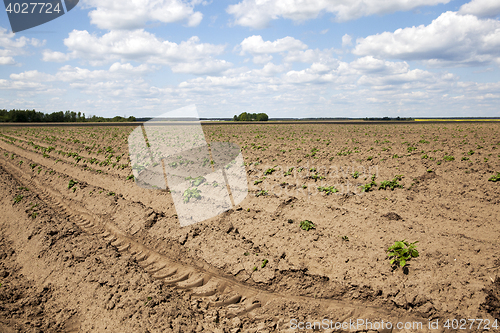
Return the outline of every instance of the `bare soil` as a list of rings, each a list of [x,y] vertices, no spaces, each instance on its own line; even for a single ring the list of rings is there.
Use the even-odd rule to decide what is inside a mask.
[[[246,164],[249,192],[245,200],[220,216],[181,229],[169,190],[147,190],[135,185],[128,159],[127,137],[134,127],[0,128],[0,194],[2,210],[0,217],[0,332],[297,332],[292,323],[331,320],[333,324],[364,319],[373,322],[422,323],[422,328],[386,329],[390,331],[429,331],[428,322],[439,320],[439,332],[448,319],[485,319],[500,326],[500,183],[488,180],[500,171],[500,128],[498,124],[347,124],[249,124],[243,125],[203,125],[207,141],[230,141],[241,146]],[[389,265],[386,248],[400,240],[417,243],[419,254],[403,268]],[[330,326],[324,331],[385,331],[364,325],[339,329]],[[314,228],[307,231],[299,226],[304,219],[313,222]],[[482,327],[468,325],[466,331],[482,331]]]

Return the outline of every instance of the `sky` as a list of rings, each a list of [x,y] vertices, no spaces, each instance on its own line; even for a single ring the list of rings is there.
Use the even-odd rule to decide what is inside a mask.
[[[35,109],[42,112],[71,111],[106,117],[133,115],[139,117],[155,116],[195,103],[201,118],[231,117],[242,112],[266,113],[272,118],[341,117],[500,117],[500,1],[494,0],[248,0],[225,1],[139,0],[80,0],[76,7],[56,20],[13,34],[5,11],[0,11],[0,109]]]

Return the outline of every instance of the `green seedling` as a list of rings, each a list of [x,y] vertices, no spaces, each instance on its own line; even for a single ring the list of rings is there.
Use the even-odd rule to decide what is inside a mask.
[[[36,212],[34,212],[30,215],[32,219],[35,219],[37,217],[38,213]]]
[[[263,268],[267,265],[268,261],[266,258],[262,263],[261,266],[261,268]]]
[[[18,190],[24,190],[28,191],[30,190],[26,187],[18,187]]]
[[[77,184],[79,183],[71,179],[68,184],[68,189],[74,188],[73,187]]]
[[[341,236],[341,239],[344,241],[349,241],[349,240],[348,236],[344,235],[345,236]]]
[[[376,182],[375,181],[376,176],[374,173],[371,178],[371,182],[367,184],[359,186],[361,187],[362,192],[368,192],[373,188],[371,187],[377,186]]]
[[[400,267],[406,267],[407,261],[411,259],[419,256],[419,252],[416,249],[416,245],[415,245],[418,241],[412,243],[408,243],[408,242],[404,240],[402,241],[397,241],[385,251],[388,252],[388,257],[391,259],[390,262],[391,265],[398,265],[398,263]]]
[[[287,172],[284,173],[284,177],[285,176],[291,175],[293,170],[294,170],[294,167],[290,167],[292,168],[289,168]]]
[[[264,173],[264,175],[268,175],[272,174],[275,170],[274,168],[271,168],[267,169]]]
[[[496,182],[500,180],[500,172],[498,173],[496,174],[498,175],[493,175],[487,180],[489,181]]]
[[[245,256],[249,256],[250,253],[249,252],[245,252],[244,255]]]
[[[379,185],[379,190],[384,189],[384,190],[388,187],[392,190],[394,190],[394,188],[403,188],[403,185],[399,184],[399,182],[402,178],[402,175],[396,175],[393,180],[389,181],[388,180],[386,181],[381,182],[380,187]]]
[[[114,192],[108,192],[108,196],[114,196],[117,194]]]
[[[357,171],[355,171],[352,175],[353,178],[356,179],[359,177],[360,173]]]
[[[134,175],[129,175],[126,179],[128,180],[133,179],[134,179]]]
[[[189,202],[191,198],[197,199],[201,199],[201,191],[196,188],[191,188],[193,189],[187,189],[183,194],[184,200],[183,198],[184,203],[188,203]]]
[[[14,203],[18,203],[25,197],[22,195],[17,195],[14,199]]]
[[[300,222],[300,228],[306,231],[309,231],[311,229],[315,229],[315,225],[310,221],[308,220],[304,220]]]
[[[254,266],[253,269],[253,271],[257,271],[257,266]]]
[[[259,179],[254,182],[254,185],[257,185],[263,182],[266,177],[261,178],[263,179]]]
[[[331,187],[318,187],[319,192],[326,192],[327,196],[328,195],[332,193],[336,193],[340,191],[333,186],[329,186]]]
[[[453,161],[455,158],[452,156],[445,155],[443,158],[445,161]]]
[[[262,190],[256,193],[256,197],[262,196],[266,196],[268,195],[268,191],[266,190]]]
[[[200,176],[196,178],[188,177],[187,176],[186,180],[192,180],[191,185],[195,187],[200,185],[207,180],[204,177]]]

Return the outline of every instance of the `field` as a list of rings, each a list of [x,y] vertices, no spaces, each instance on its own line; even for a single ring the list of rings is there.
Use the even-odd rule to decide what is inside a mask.
[[[242,202],[217,217],[181,228],[170,189],[146,189],[135,184],[127,140],[134,127],[0,127],[0,198],[3,209],[0,220],[0,332],[296,332],[313,325],[326,331],[375,332],[397,332],[427,332],[431,321],[439,325],[432,332],[500,330],[500,123],[420,123],[410,124],[203,124],[203,129],[207,142],[231,142],[241,147],[248,181],[248,194]],[[417,253],[408,261],[391,264],[387,249],[397,241],[415,242]],[[195,195],[185,205],[197,205]],[[202,197],[207,182],[199,184]]]

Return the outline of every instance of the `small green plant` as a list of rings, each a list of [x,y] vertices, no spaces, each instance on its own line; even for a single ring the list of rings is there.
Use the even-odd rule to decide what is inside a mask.
[[[308,220],[304,220],[300,222],[300,228],[306,231],[309,231],[311,229],[315,229],[315,225],[310,221]]]
[[[490,181],[495,182],[500,181],[500,172],[498,173],[496,174],[498,175],[493,175],[487,180]]]
[[[419,256],[418,250],[416,250],[416,245],[415,245],[418,241],[411,243],[408,242],[404,240],[402,241],[397,241],[385,251],[388,252],[388,257],[391,259],[389,264],[397,266],[399,264],[400,267],[405,267],[407,263],[411,258],[415,258]]]
[[[360,173],[357,171],[355,171],[352,175],[353,178],[356,179],[359,177]]]
[[[445,155],[443,158],[445,161],[453,161],[455,158],[452,156]]]
[[[201,191],[196,188],[188,189],[186,189],[183,194],[184,200],[183,198],[184,203],[188,203],[189,202],[191,198],[197,199],[201,199]]]
[[[266,190],[262,190],[256,193],[256,197],[262,196],[266,196],[268,195],[268,191]]]
[[[253,271],[257,271],[257,266],[254,266],[253,269]]]
[[[262,263],[261,266],[261,268],[263,268],[267,265],[268,261],[266,258]]]
[[[345,236],[341,236],[341,239],[344,241],[349,241],[349,240],[348,236],[344,235]]]
[[[267,169],[264,173],[264,175],[268,175],[272,174],[275,170],[274,168],[271,168]]]
[[[329,194],[338,192],[340,191],[333,186],[329,186],[331,187],[318,187],[319,192],[326,192],[327,195],[329,195]]]
[[[254,182],[254,185],[257,185],[263,182],[266,177],[261,178],[263,179],[259,179]]]
[[[473,155],[475,152],[472,150],[471,150],[466,154],[471,155]]]
[[[114,196],[117,194],[114,192],[108,192],[108,196]]]
[[[461,158],[462,161],[466,161],[471,160],[469,158],[464,156],[464,157]]]
[[[374,173],[371,178],[371,182],[367,184],[359,186],[361,187],[362,192],[368,192],[373,188],[371,187],[377,186],[376,182],[375,181],[376,176]]]
[[[402,178],[402,175],[396,175],[391,181],[387,180],[382,182],[381,183],[379,186],[379,190],[383,189],[385,190],[388,186],[392,191],[395,188],[400,187],[398,188],[403,188],[403,185],[399,184],[399,182]]]
[[[71,179],[68,184],[68,189],[74,188],[73,187],[77,184],[79,183]]]
[[[35,219],[37,217],[38,213],[36,212],[34,212],[30,215],[32,219]]]
[[[250,253],[249,252],[245,252],[244,255],[245,256],[249,256]]]
[[[373,156],[368,156],[367,159],[369,161],[373,159]]]
[[[30,190],[26,187],[18,187],[18,190],[24,190],[28,191]]]
[[[24,163],[21,159],[21,161],[19,161],[19,166],[20,166]]]
[[[294,167],[290,167],[292,168],[289,168],[287,172],[284,173],[284,177],[285,176],[291,175],[294,169]]]
[[[126,179],[128,180],[133,179],[134,179],[134,175],[129,175]]]
[[[14,199],[14,203],[18,203],[25,197],[22,195],[17,195]]]

